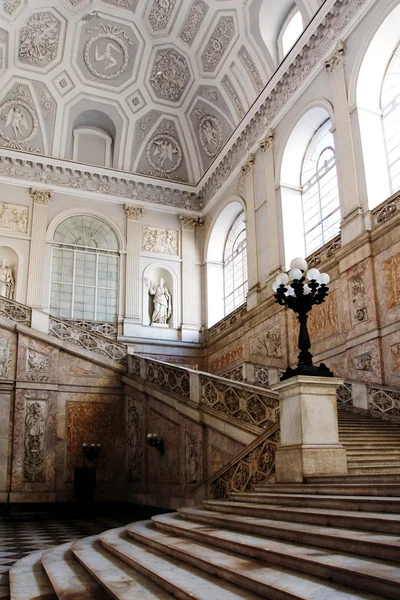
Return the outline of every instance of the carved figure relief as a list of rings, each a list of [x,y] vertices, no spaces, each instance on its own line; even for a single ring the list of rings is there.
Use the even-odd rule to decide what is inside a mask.
[[[34,350],[28,347],[26,357],[26,363],[27,379],[30,381],[44,382],[48,380],[49,376],[50,357],[44,354]]]
[[[44,469],[45,447],[46,419],[46,403],[43,401],[26,401],[26,410],[24,440],[24,474],[23,479],[26,481],[44,481],[45,477]]]
[[[142,470],[143,448],[142,440],[143,426],[143,407],[141,403],[128,396],[127,399],[127,464],[128,480],[132,482],[139,482],[142,478]]]
[[[400,304],[400,253],[393,256],[389,259],[385,261],[384,266],[386,293],[387,308],[393,308]]]
[[[202,67],[205,72],[214,72],[221,60],[225,52],[235,33],[234,23],[233,18],[228,16],[229,17],[221,17],[211,36],[203,53],[202,58]]]
[[[145,251],[171,255],[178,255],[178,231],[174,230],[169,230],[154,228],[155,227],[144,226],[143,233],[143,243],[142,247]]]
[[[186,480],[188,484],[195,484],[199,483],[199,464],[200,458],[198,454],[197,441],[193,436],[186,432]]]
[[[164,280],[162,277],[157,284],[150,281],[148,282],[149,292],[153,297],[153,302],[154,308],[151,319],[151,324],[156,324],[167,325],[172,313],[172,300],[171,295],[164,284]]]
[[[187,16],[185,20],[179,37],[186,43],[191,44],[197,33],[203,20],[205,15],[208,8],[206,4],[202,2],[195,2],[191,7]]]
[[[400,373],[400,344],[395,344],[391,346],[392,371],[394,373]]]
[[[176,1],[177,0],[154,0],[149,16],[149,21],[153,30],[154,31],[158,31],[166,28],[172,14]]]
[[[128,38],[124,30],[110,25],[102,24],[90,30],[90,32],[98,30],[100,31],[88,39],[85,45],[84,52],[84,62],[91,73],[99,79],[104,80],[111,80],[115,79],[124,73],[127,68],[130,56],[128,46],[132,45],[132,41]]]
[[[208,114],[204,114],[204,111],[196,110],[196,114],[199,124],[198,126],[200,142],[204,151],[208,156],[213,157],[218,153],[222,145],[223,137],[222,127],[219,121],[215,116]]]
[[[157,51],[155,58],[150,77],[150,83],[152,87],[158,95],[172,101],[178,101],[181,97],[188,82],[190,74],[188,64],[185,58],[174,49],[165,49]]]
[[[275,327],[251,339],[250,344],[250,355],[265,356],[267,357],[282,358],[282,343],[280,327]]]
[[[18,85],[13,92],[9,94],[8,99],[0,105],[0,135],[6,142],[5,146],[16,149],[31,151],[35,149],[24,147],[21,145],[29,141],[36,135],[38,127],[38,120],[30,100],[22,86]]]
[[[146,154],[148,161],[153,168],[161,173],[170,173],[176,170],[181,165],[183,155],[182,150],[177,140],[172,135],[166,134],[161,134],[154,137],[146,146]]]
[[[8,373],[8,369],[11,362],[12,356],[10,341],[6,338],[0,337],[0,378],[7,378]]]
[[[13,274],[12,269],[8,266],[8,262],[6,258],[0,258],[0,295],[11,300],[13,299],[14,293],[14,287],[15,287]]]
[[[354,360],[355,369],[357,370],[364,371],[373,371],[372,359],[372,355],[368,352],[355,357]]]
[[[57,54],[61,25],[57,18],[49,12],[43,12],[32,15],[21,31],[19,54],[20,60],[27,63],[44,66],[53,60]]]
[[[360,274],[350,279],[349,283],[350,287],[350,297],[352,306],[352,310],[353,322],[360,323],[368,319],[367,300],[366,290],[365,285],[364,274]]]

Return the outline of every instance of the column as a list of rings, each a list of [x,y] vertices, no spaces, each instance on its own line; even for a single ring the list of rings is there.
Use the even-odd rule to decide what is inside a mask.
[[[280,211],[278,207],[278,200],[275,185],[275,162],[274,157],[275,131],[270,129],[265,139],[260,144],[260,148],[264,157],[265,189],[266,187],[267,209],[266,234],[268,242],[268,268],[269,278],[273,278],[279,273],[284,262],[283,251],[283,238],[282,221]]]
[[[199,307],[198,290],[198,270],[196,264],[196,240],[195,238],[196,226],[199,221],[197,217],[193,217],[180,215],[181,235],[182,271],[182,330],[188,329],[191,330],[199,330],[199,318],[198,311]]]
[[[246,226],[247,248],[248,282],[247,309],[250,310],[258,305],[260,288],[259,287],[258,266],[257,240],[255,206],[255,198],[254,175],[255,159],[254,155],[250,155],[247,161],[242,167],[242,172],[244,175],[243,189],[244,187],[244,197],[246,204]]]
[[[346,51],[344,42],[339,41],[336,50],[329,59],[324,62],[325,69],[330,75],[332,90],[332,95],[335,114],[336,126],[334,131],[337,166],[339,193],[342,219],[341,226],[343,245],[359,236],[364,230],[364,221],[363,214],[360,204],[355,156],[350,114],[349,113],[345,68],[345,55]]]
[[[43,292],[44,264],[46,244],[46,234],[48,219],[48,204],[52,196],[52,190],[32,189],[30,191],[33,204],[29,266],[27,292],[27,304],[32,307],[43,309]]]
[[[141,298],[142,284],[140,276],[141,231],[141,221],[143,214],[143,208],[131,205],[125,205],[124,209],[126,214],[126,241],[126,277],[125,300],[125,321],[137,323],[141,323]],[[124,321],[124,330],[127,325]]]

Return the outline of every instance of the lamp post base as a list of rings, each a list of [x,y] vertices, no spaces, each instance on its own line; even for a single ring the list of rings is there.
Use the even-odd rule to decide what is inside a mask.
[[[298,376],[326,377],[334,377],[333,373],[323,362],[318,366],[312,364],[308,365],[301,365],[294,369],[288,367],[281,377],[281,381],[282,381]]]

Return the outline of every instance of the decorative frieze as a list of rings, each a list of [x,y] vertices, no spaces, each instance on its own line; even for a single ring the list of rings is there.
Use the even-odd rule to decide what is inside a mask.
[[[241,359],[243,359],[244,355],[244,345],[239,345],[220,356],[210,361],[209,366],[210,372],[216,372],[220,371],[229,365]]]
[[[178,231],[162,229],[148,226],[144,226],[143,231],[143,239],[142,248],[144,251],[177,256],[178,254]]]

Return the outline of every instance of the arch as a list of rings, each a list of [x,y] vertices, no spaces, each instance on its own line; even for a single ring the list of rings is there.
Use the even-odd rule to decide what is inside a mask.
[[[304,30],[304,21],[303,16],[297,5],[294,5],[287,16],[277,38],[278,56],[281,62],[296,42]]]
[[[73,129],[73,160],[79,162],[83,162],[83,158],[87,156],[91,156],[91,162],[97,166],[112,167],[113,146],[114,142],[113,137],[101,129],[89,126],[78,126]]]
[[[179,287],[178,282],[178,276],[175,270],[165,263],[161,261],[156,261],[148,265],[147,265],[142,274],[143,306],[142,324],[146,326],[150,326],[149,294],[147,281],[152,271],[169,273],[168,274],[171,280],[165,279],[166,287],[172,280],[172,309],[171,320],[169,327],[174,329],[178,329],[180,325],[180,316],[181,312]]]
[[[367,191],[369,210],[374,208],[391,195],[391,189],[382,120],[381,93],[383,82],[388,65],[399,43],[398,23],[400,19],[400,3],[394,9],[392,4],[390,12],[386,12],[382,15],[361,49],[357,60],[358,68],[354,69],[350,84],[350,102],[356,103],[358,116]]]
[[[302,172],[304,160],[311,141],[322,125],[330,119],[332,113],[329,103],[324,101],[310,105],[302,111],[291,130],[287,140],[277,161],[277,175],[279,179],[277,186],[280,193],[283,225],[285,260],[288,265],[293,257],[306,255],[304,227],[299,227],[299,223],[303,223],[302,186]]]

